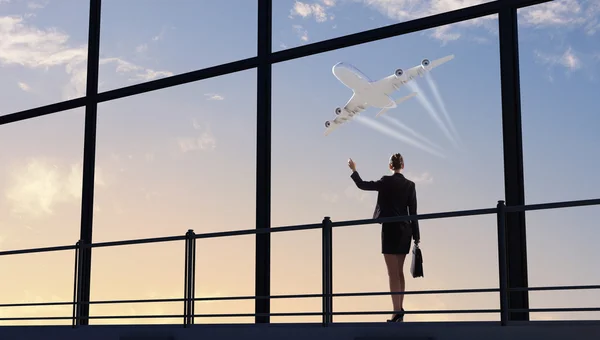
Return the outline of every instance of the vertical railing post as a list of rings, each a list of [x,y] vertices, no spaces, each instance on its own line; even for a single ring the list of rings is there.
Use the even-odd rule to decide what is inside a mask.
[[[332,295],[333,291],[332,278],[332,223],[329,216],[323,219],[322,234],[322,281],[323,321],[323,325],[326,326],[332,323],[332,319],[333,299]]]
[[[74,273],[74,277],[73,300],[73,312],[72,327],[75,328],[80,324],[80,305],[77,299],[79,284],[79,253],[81,241],[77,241],[75,250]]]
[[[185,246],[185,257],[184,280],[184,328],[194,323],[195,297],[195,268],[196,246],[196,240],[194,231],[191,229],[186,233]]]
[[[183,304],[184,308],[183,317],[184,327],[187,327],[188,313],[188,280],[189,272],[188,268],[189,268],[188,264],[189,258],[188,251],[189,247],[188,246],[189,242],[188,233],[186,233],[185,244],[185,253],[184,276],[184,302]]]
[[[507,288],[508,284],[506,244],[505,202],[500,200],[497,205],[497,215],[498,237],[498,250],[499,272],[499,287],[501,319],[501,325],[506,327],[508,320],[508,292]]]
[[[190,229],[188,232],[189,233],[190,243],[190,276],[189,288],[190,286],[190,294],[189,298],[190,304],[189,311],[190,309],[189,318],[189,324],[194,324],[195,316],[194,318],[195,312],[195,281],[196,261],[195,263],[196,257],[196,239],[194,231]]]

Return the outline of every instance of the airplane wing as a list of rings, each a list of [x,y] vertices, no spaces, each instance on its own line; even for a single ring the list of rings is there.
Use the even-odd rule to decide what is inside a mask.
[[[409,77],[413,78],[417,76],[422,76],[427,72],[428,72],[437,67],[453,59],[455,55],[449,55],[444,57],[431,61],[426,65],[422,63],[421,65],[416,66],[412,68],[407,71]]]
[[[324,134],[327,135],[329,134],[338,127],[348,121],[352,120],[355,115],[359,114],[366,109],[364,102],[361,98],[354,93],[338,115],[332,120],[325,122],[326,129]]]
[[[419,65],[406,70],[403,70],[401,76],[394,74],[373,82],[373,86],[380,88],[378,89],[387,95],[390,95],[406,83],[419,76],[423,77],[425,73],[453,59],[455,55],[450,55],[431,61],[425,60]]]
[[[404,97],[395,100],[396,104],[399,104],[411,98],[417,94],[416,92],[412,92],[412,93]],[[389,106],[388,108],[384,108],[377,113],[376,116],[377,117],[378,117],[390,109]]]
[[[454,55],[448,55],[448,56],[440,58],[431,62],[430,65],[427,66],[427,69],[430,70],[443,64],[453,59],[454,57]]]
[[[365,101],[361,98],[355,93],[353,93],[353,94],[349,100],[344,107],[342,111],[345,111],[353,116],[360,113],[366,109]]]

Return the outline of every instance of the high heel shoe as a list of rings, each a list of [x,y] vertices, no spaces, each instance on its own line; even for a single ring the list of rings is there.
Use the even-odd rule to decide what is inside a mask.
[[[393,319],[388,319],[387,322],[403,322],[404,314],[405,313],[400,313],[402,314],[394,314],[392,318]],[[402,312],[404,312],[404,310],[402,307]]]

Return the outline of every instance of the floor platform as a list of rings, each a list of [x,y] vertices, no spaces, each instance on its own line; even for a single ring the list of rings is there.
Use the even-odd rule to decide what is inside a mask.
[[[248,339],[265,340],[483,340],[498,340],[502,339],[521,340],[559,340],[575,338],[579,340],[600,340],[600,321],[534,321],[532,322],[515,322],[507,326],[502,326],[497,322],[437,322],[375,323],[338,323],[325,327],[320,324],[226,324],[210,325],[202,324],[192,325],[185,328],[181,325],[95,325],[72,328],[68,326],[0,326],[0,339],[55,340],[73,340],[77,339],[96,340],[184,340],[200,339],[221,340],[244,340]]]

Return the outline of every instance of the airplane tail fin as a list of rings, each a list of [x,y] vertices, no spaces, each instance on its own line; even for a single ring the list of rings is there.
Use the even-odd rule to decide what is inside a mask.
[[[418,93],[414,92],[404,97],[400,98],[395,101],[396,104],[399,104],[413,97]],[[378,112],[376,116],[377,117],[378,117],[390,109],[388,108],[384,108]]]

